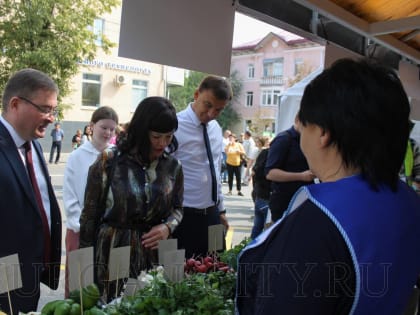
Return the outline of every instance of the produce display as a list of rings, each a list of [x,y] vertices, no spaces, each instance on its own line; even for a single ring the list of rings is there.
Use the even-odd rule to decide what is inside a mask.
[[[234,305],[233,301],[235,293],[235,285],[236,277],[234,272],[215,271],[208,273],[192,273],[179,282],[169,282],[165,280],[162,272],[151,272],[152,279],[149,285],[131,297],[123,297],[120,302],[105,307],[104,311],[108,314],[117,315],[115,314],[128,315],[134,314],[145,315],[195,315],[199,314],[206,315],[230,315],[234,313]]]
[[[132,296],[123,296],[107,305],[102,305],[98,288],[94,283],[80,290],[71,291],[68,299],[51,301],[42,308],[41,315],[153,315],[234,315],[234,301],[236,286],[237,257],[241,250],[249,243],[250,239],[246,237],[242,242],[231,249],[220,253],[216,253],[203,257],[192,257],[186,260],[184,266],[185,278],[178,282],[172,282],[167,280],[164,275],[164,270],[161,266],[147,272],[142,272],[139,278],[148,285],[139,290]]]
[[[82,311],[82,305],[84,311],[83,315],[106,315],[101,309],[97,307],[100,297],[100,293],[98,288],[95,284],[91,284],[84,288],[83,288],[81,293],[79,290],[77,290],[70,292],[68,299],[51,301],[44,306],[41,311],[41,315],[81,315]]]

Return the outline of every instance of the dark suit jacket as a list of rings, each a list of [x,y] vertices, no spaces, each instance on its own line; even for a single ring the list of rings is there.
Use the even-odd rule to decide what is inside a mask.
[[[0,258],[17,253],[19,258],[22,281],[22,288],[11,292],[13,313],[35,311],[39,300],[40,281],[53,289],[57,289],[60,271],[61,255],[61,213],[51,183],[50,178],[41,147],[37,141],[33,141],[35,151],[38,155],[48,188],[50,202],[51,232],[51,262],[46,269],[43,263],[44,249],[42,221],[30,180],[12,137],[0,121],[0,229],[1,233],[0,248]],[[1,294],[0,299],[0,309],[10,314],[7,294]]]

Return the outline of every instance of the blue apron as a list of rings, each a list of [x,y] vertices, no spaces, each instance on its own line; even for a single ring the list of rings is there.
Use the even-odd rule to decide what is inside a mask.
[[[359,176],[351,176],[335,182],[312,185],[301,188],[292,199],[284,217],[254,240],[244,251],[257,246],[266,240],[271,231],[291,212],[297,210],[299,206],[308,199],[327,215],[336,226],[343,238],[351,255],[356,278],[356,284],[354,300],[350,314],[354,315],[379,314],[386,314],[395,315],[403,312],[420,271],[420,230],[417,226],[420,222],[420,198],[400,180],[397,192],[392,192],[388,187],[382,187],[376,192]]]

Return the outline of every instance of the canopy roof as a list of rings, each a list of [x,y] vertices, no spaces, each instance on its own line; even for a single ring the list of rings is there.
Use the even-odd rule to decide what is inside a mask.
[[[315,41],[321,39],[332,42],[359,54],[376,58],[397,68],[400,60],[405,59],[416,65],[420,65],[420,0],[261,0],[257,1],[251,0],[239,0],[238,11],[242,12],[307,38]]]

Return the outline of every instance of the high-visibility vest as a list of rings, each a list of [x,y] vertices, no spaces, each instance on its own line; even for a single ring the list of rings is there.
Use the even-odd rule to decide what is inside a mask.
[[[410,139],[408,139],[408,142],[405,156],[404,163],[404,172],[406,179],[406,183],[410,186],[411,186],[413,182],[412,175],[414,163],[414,158],[412,145]]]

